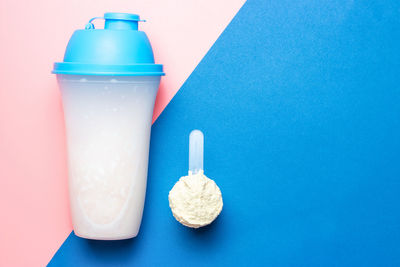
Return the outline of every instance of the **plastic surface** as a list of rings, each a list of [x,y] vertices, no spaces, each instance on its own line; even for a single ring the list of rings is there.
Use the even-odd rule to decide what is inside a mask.
[[[72,220],[75,233],[83,238],[110,240],[131,238],[137,235],[141,221],[146,188],[149,144],[153,107],[160,80],[160,76],[117,77],[101,76],[57,75],[61,90],[66,124],[68,152],[69,186]]]
[[[53,73],[58,74],[106,75],[141,75],[145,76],[154,75],[164,75],[162,65],[154,64],[154,58],[152,48],[146,34],[138,29],[137,25],[140,20],[138,15],[122,13],[105,13],[104,17],[105,21],[105,25],[104,29],[95,29],[91,21],[100,17],[95,17],[89,21],[84,30],[76,30],[70,39],[66,49],[63,62],[58,62],[54,64]]]
[[[189,138],[189,171],[193,174],[195,174],[202,170],[204,170],[203,167],[204,141],[204,137],[203,133],[199,130],[194,130],[190,133]]]

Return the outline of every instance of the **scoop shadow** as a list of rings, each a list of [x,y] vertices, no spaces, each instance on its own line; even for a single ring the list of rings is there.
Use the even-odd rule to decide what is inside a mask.
[[[221,214],[212,222],[212,223],[206,226],[198,228],[190,228],[184,227],[186,228],[184,232],[185,232],[186,237],[190,239],[190,240],[198,245],[203,246],[207,245],[209,248],[211,244],[215,244],[215,245],[221,241],[221,238],[223,234],[223,226],[222,228],[225,215]]]

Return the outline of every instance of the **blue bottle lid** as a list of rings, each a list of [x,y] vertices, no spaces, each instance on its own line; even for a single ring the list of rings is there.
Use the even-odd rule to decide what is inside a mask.
[[[165,75],[163,71],[163,65],[159,64],[154,64],[154,57],[151,45],[147,36],[144,32],[138,30],[138,23],[141,22],[139,15],[124,13],[105,13],[103,17],[96,17],[91,19],[84,29],[75,31],[70,39],[66,49],[63,62],[55,62],[52,73],[57,74],[96,75],[154,76]],[[96,29],[91,22],[96,19],[105,19],[104,29]]]

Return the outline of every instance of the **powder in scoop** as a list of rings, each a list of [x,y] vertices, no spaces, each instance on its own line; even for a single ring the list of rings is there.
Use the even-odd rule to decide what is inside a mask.
[[[197,228],[210,224],[221,212],[223,205],[221,191],[214,181],[208,178],[204,175],[203,170],[193,175],[189,170],[189,175],[180,178],[169,193],[169,204],[173,214],[177,221],[188,227]]]

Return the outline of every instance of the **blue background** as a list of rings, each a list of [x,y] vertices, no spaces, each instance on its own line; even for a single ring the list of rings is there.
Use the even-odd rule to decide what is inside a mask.
[[[332,1],[259,1],[249,0],[214,45],[155,123],[152,132],[148,186],[144,216],[139,236],[132,240],[110,242],[83,240],[71,234],[51,261],[50,266],[132,265],[137,266],[400,266],[400,19],[400,1]],[[175,221],[168,206],[167,194],[179,177],[187,173],[188,159],[188,135],[195,127],[205,132],[205,171],[221,188],[224,200],[224,208],[220,216],[211,226],[198,230],[187,229]]]

